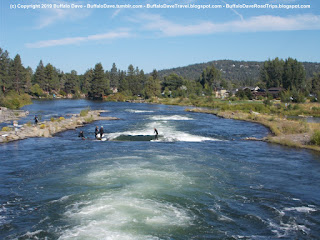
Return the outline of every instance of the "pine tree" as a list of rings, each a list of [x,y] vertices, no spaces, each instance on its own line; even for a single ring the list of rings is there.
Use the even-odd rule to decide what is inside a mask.
[[[45,80],[46,81],[45,77],[44,66],[42,61],[41,59],[36,69],[34,76],[34,80],[33,84],[37,84],[41,87],[40,88],[44,90],[46,88],[46,84]]]
[[[10,70],[10,76],[12,80],[12,82],[8,87],[8,88],[13,89],[20,94],[23,90],[23,86],[24,86],[26,81],[25,76],[25,69],[22,64],[21,61],[20,55],[18,54],[17,54],[12,62]]]
[[[9,84],[10,81],[9,76],[10,61],[9,54],[7,51],[3,51],[0,47],[0,89],[0,94],[6,92],[6,89]]]
[[[50,64],[47,64],[44,70],[45,79],[46,87],[46,91],[58,90],[59,88],[59,78],[57,70]]]
[[[71,73],[67,73],[66,76],[66,80],[64,88],[66,93],[76,94],[77,93],[79,89],[78,76],[76,71],[74,70],[72,70]]]
[[[119,86],[119,77],[117,68],[115,63],[114,62],[110,71],[110,87],[113,88],[118,88]]]
[[[81,91],[86,94],[88,94],[90,91],[91,87],[91,83],[93,79],[93,71],[94,70],[90,69],[86,71],[83,77],[84,77],[81,87]]]
[[[119,69],[119,92],[120,92],[126,95],[131,95],[131,93],[129,89],[129,85],[126,77],[126,73],[124,71],[120,71]]]
[[[102,99],[104,95],[106,88],[106,83],[105,74],[101,63],[97,63],[99,64],[96,64],[94,69],[93,72],[93,78],[91,83],[91,87],[90,94],[91,98],[98,99]]]

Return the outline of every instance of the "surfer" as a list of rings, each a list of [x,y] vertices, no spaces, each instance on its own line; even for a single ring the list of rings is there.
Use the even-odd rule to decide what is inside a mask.
[[[154,128],[155,138],[155,140],[158,140],[158,132],[156,128]]]
[[[100,139],[101,137],[102,139],[104,132],[103,126],[101,126],[99,131],[100,135]]]
[[[97,138],[98,133],[99,135],[99,130],[98,126],[96,126],[95,131],[95,138]]]
[[[83,138],[81,139],[84,140],[85,140],[84,132],[82,131],[81,130],[78,136],[79,137]]]

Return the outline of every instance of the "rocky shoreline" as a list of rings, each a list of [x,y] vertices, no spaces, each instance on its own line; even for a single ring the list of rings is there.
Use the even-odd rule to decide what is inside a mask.
[[[95,111],[90,111],[84,116],[80,116],[80,114],[75,114],[70,118],[66,119],[63,117],[49,121],[40,122],[37,124],[25,124],[20,127],[15,128],[5,128],[6,131],[0,130],[0,143],[5,143],[24,139],[34,137],[51,137],[55,134],[68,130],[77,129],[75,128],[81,127],[88,123],[95,121],[102,120],[119,120],[118,118],[112,117],[104,117],[99,115],[103,112],[108,112],[103,110],[93,110]]]
[[[301,133],[287,134],[283,133],[275,134],[271,124],[268,123],[270,120],[265,121],[266,116],[256,117],[254,115],[263,115],[258,113],[253,112],[249,114],[238,111],[234,112],[230,111],[219,111],[207,109],[199,108],[193,108],[191,109],[186,109],[186,111],[193,112],[209,114],[215,115],[219,117],[244,121],[248,121],[261,124],[269,128],[270,132],[268,136],[261,138],[257,138],[251,137],[245,138],[242,140],[257,141],[261,141],[265,142],[278,144],[290,147],[309,149],[320,152],[320,146],[311,145],[310,142],[312,131],[310,130]],[[294,125],[293,128],[301,123],[290,120],[278,118],[277,117],[267,116],[275,119],[271,120],[277,127],[281,127],[281,124]]]
[[[9,122],[14,120],[18,120],[18,119],[26,116],[30,113],[28,111],[18,110],[12,110],[5,107],[0,107],[0,123],[5,122]]]

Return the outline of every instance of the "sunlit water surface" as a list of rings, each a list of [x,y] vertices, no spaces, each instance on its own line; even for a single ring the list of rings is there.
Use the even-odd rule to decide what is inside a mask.
[[[59,100],[55,101],[38,101],[24,108],[30,111],[30,115],[19,122],[31,122],[34,115],[38,115],[44,120],[68,114],[77,113],[86,108],[110,110],[103,115],[121,118],[117,121],[102,121],[89,124],[81,128],[60,133],[52,138],[34,138],[0,145],[1,158],[0,173],[0,239],[141,239],[318,239],[320,235],[320,155],[311,151],[293,149],[261,142],[243,141],[244,137],[261,137],[268,134],[268,130],[260,125],[246,122],[223,119],[210,115],[185,112],[183,107],[141,104],[92,102],[84,100]],[[93,132],[96,125],[104,127],[108,141],[95,141]],[[77,136],[81,129],[89,139],[81,141]],[[159,130],[159,140],[153,141],[154,127]]]

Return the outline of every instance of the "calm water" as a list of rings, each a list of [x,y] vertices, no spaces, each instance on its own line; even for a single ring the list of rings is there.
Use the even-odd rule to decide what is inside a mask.
[[[56,101],[40,101],[24,108],[30,111],[30,116],[20,122],[32,120],[35,114],[41,115],[43,119],[67,114],[78,113],[85,108],[110,110],[105,115],[122,118],[118,121],[99,121],[75,130],[66,131],[48,139],[36,138],[0,145],[0,239],[135,239],[276,239],[320,239],[320,155],[311,151],[293,149],[261,142],[241,141],[245,137],[262,137],[268,133],[267,129],[257,124],[218,118],[212,115],[188,113],[181,107],[155,105],[120,103],[100,103],[81,100],[58,100]],[[109,141],[95,141],[93,132],[96,125],[104,126]],[[159,141],[149,141],[145,135],[153,135],[154,126],[158,129],[160,136]],[[79,130],[83,130],[90,139],[84,141],[77,138]]]

